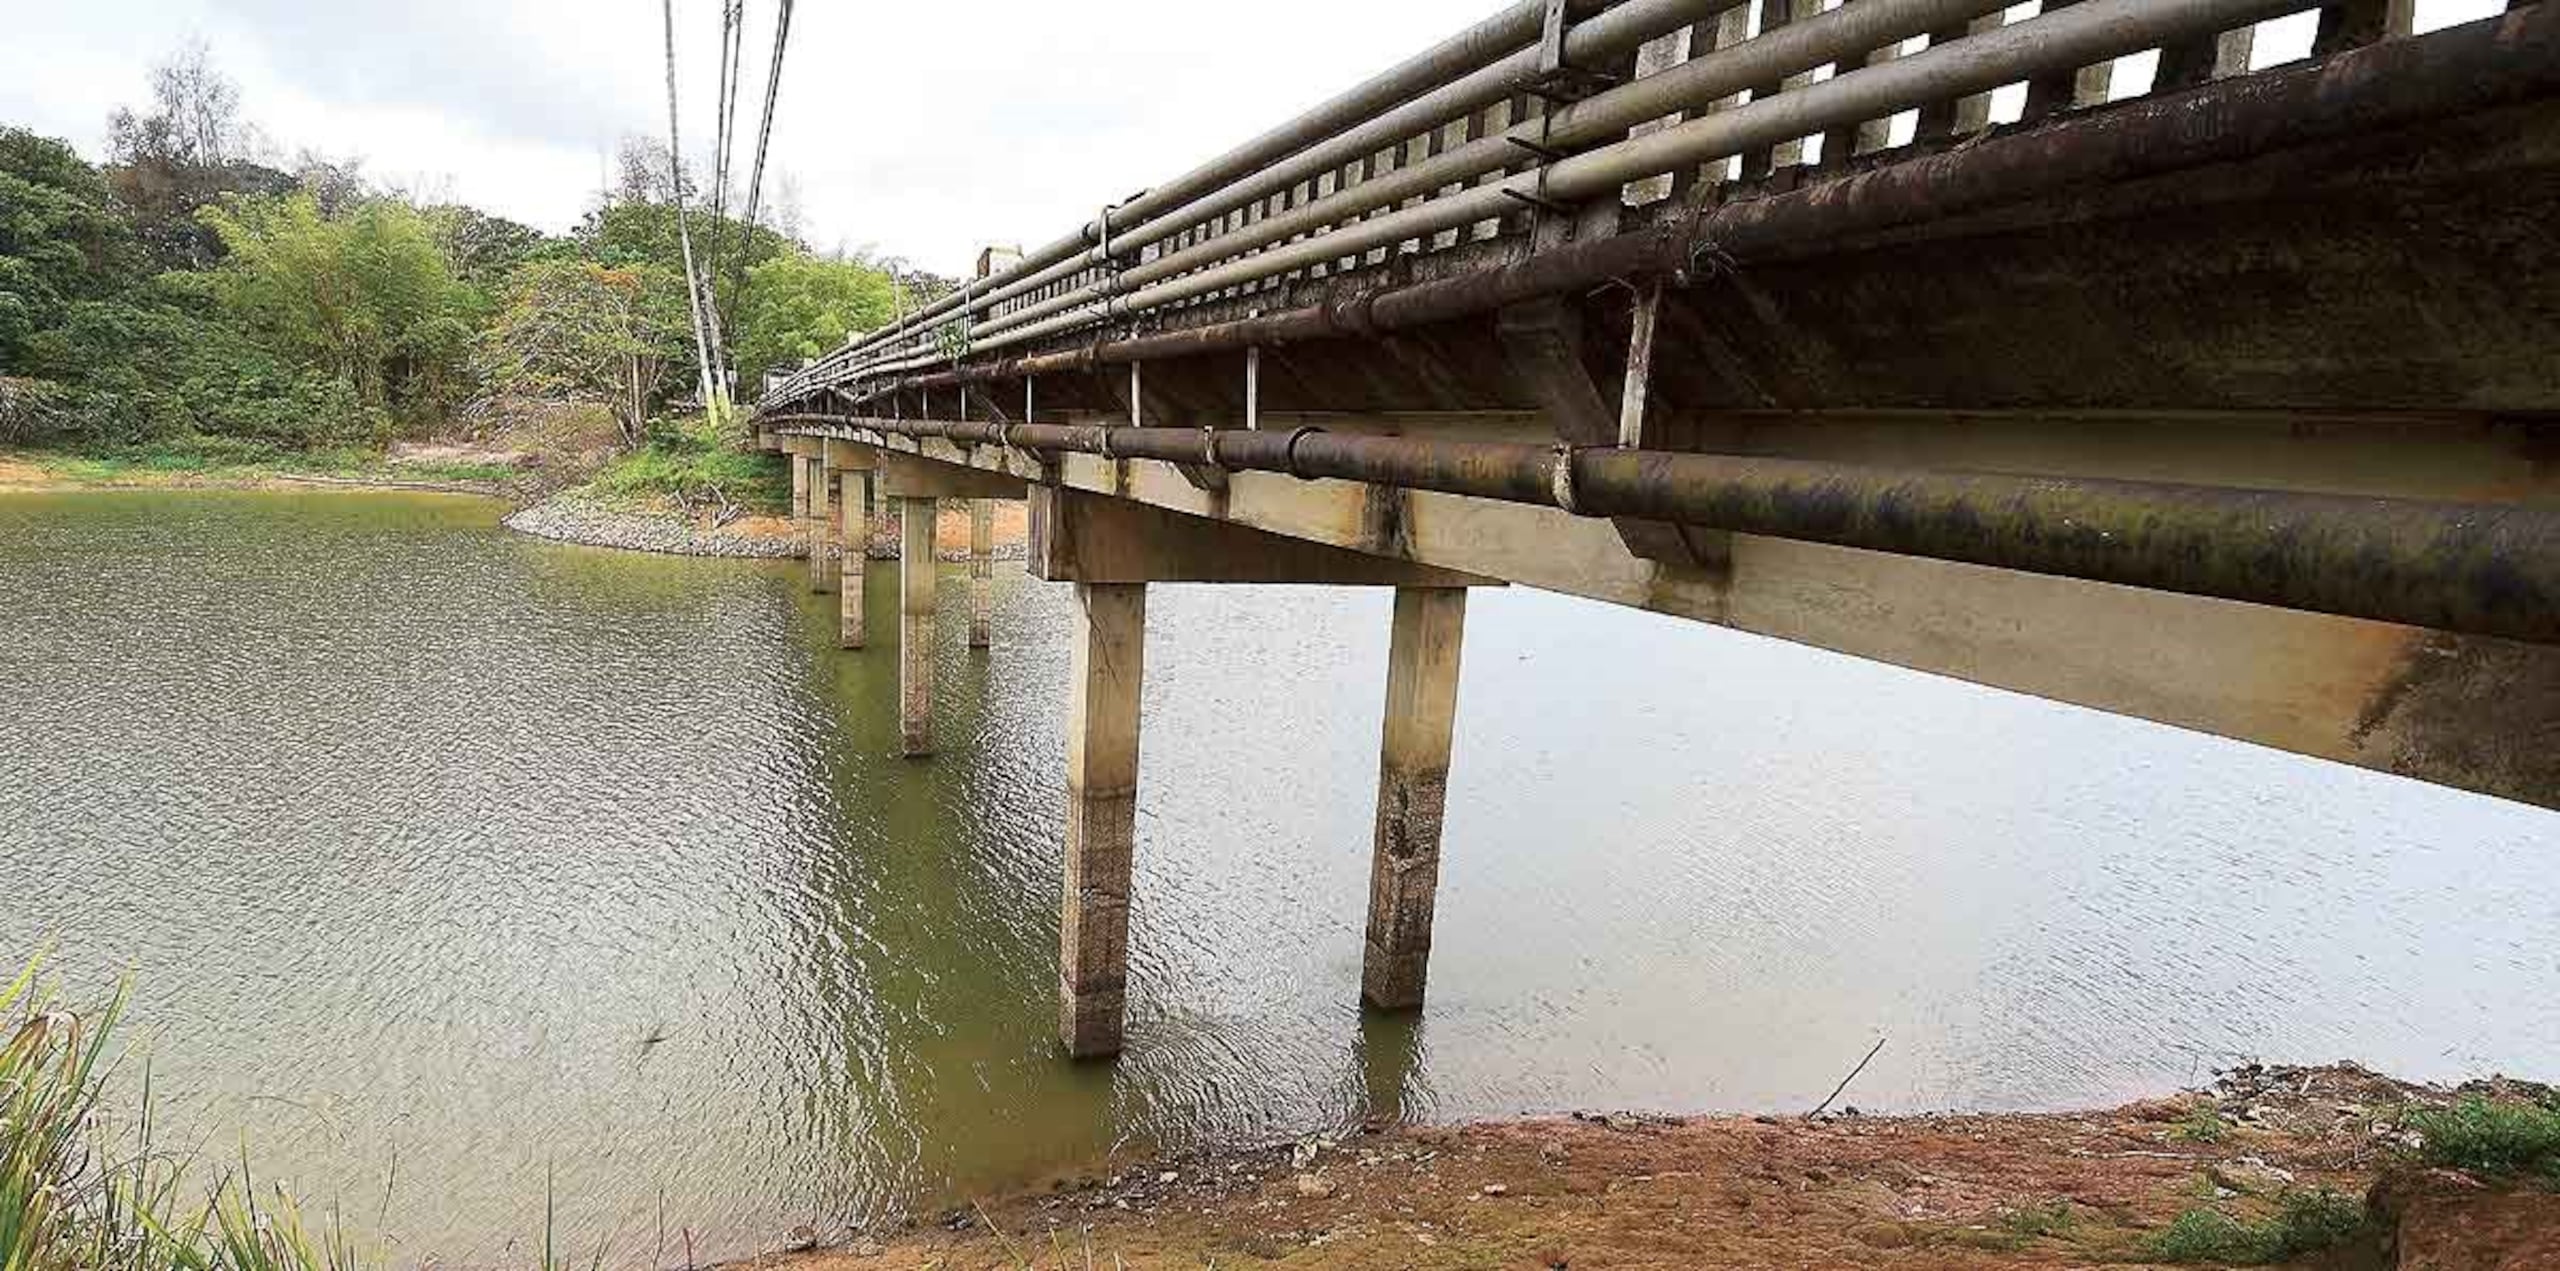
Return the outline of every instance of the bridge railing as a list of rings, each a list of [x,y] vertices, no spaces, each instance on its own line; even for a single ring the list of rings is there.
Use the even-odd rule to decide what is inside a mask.
[[[2265,23],[2314,12],[2313,57],[2410,32],[2413,0],[2050,0],[2007,7],[1995,0],[1634,0],[1602,4],[1536,0],[1513,7],[1229,154],[1100,214],[1073,234],[883,330],[863,336],[771,387],[767,403],[796,401],[829,386],[863,397],[883,378],[1104,328],[1145,327],[1182,310],[1367,270],[1410,270],[1434,257],[1500,240],[1532,245],[1618,230],[1627,210],[1710,193],[1698,188],[1823,174],[1969,138],[2006,113],[2020,121],[2249,72]],[[2147,85],[2132,60],[2157,54]]]

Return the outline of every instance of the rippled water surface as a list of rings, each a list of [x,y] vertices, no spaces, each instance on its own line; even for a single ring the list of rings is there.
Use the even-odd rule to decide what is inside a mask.
[[[1846,1098],[1870,1109],[2091,1104],[2178,1085],[2233,1057],[2355,1058],[2424,1078],[2498,1069],[2549,1076],[2560,1053],[2560,815],[1526,590],[1478,594],[1470,618],[1430,1010],[1418,1023],[1368,1020],[1355,1008],[1388,598],[1332,589],[1159,588],[1151,599],[1129,1053],[1117,1066],[1071,1066],[1053,1044],[1067,597],[1000,567],[995,649],[972,655],[944,624],[938,758],[895,759],[895,655],[832,649],[833,598],[810,596],[798,566],[633,557],[511,537],[485,502],[375,494],[92,493],[0,496],[0,955],[46,946],[67,984],[100,987],[130,968],[154,1082],[194,1138],[344,1205],[409,1258],[490,1256],[538,1231],[548,1175],[568,1230],[646,1254],[659,1205],[710,1254],[1036,1176],[1111,1148],[1273,1138],[1375,1114],[1437,1119],[1589,1106],[1790,1110],[1813,1104],[1879,1035],[1890,1042]],[[891,589],[875,586],[873,630],[894,630]]]

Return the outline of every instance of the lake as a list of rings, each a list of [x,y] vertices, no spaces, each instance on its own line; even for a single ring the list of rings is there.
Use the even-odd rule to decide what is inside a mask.
[[[433,495],[167,491],[0,495],[0,971],[41,949],[66,990],[94,998],[131,973],[131,1020],[175,1138],[292,1184],[407,1261],[524,1258],[551,1196],[574,1246],[645,1260],[660,1216],[704,1257],[748,1252],[804,1222],[831,1231],[1072,1169],[1108,1151],[1281,1139],[1375,1117],[1441,1120],[1573,1109],[1804,1111],[1881,1036],[1887,1045],[1842,1100],[1868,1110],[2084,1107],[2172,1089],[2239,1059],[2358,1060],[2411,1078],[2553,1073],[2560,1046],[2560,814],[1522,588],[1472,598],[1429,1007],[1419,1019],[1366,1019],[1356,1005],[1390,596],[1354,589],[1159,587],[1151,598],[1127,1055],[1114,1066],[1068,1063],[1053,1039],[1069,597],[999,564],[993,650],[965,650],[959,566],[945,578],[935,758],[897,759],[895,649],[834,650],[835,598],[809,594],[800,565],[637,557],[509,535],[493,502]],[[871,595],[873,632],[895,632],[893,586]]]

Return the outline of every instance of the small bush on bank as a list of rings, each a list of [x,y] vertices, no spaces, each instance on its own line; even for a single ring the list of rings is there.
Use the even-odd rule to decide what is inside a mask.
[[[2166,1262],[2256,1265],[2293,1259],[2345,1244],[2370,1230],[2364,1205],[2327,1188],[2289,1191],[2278,1197],[2278,1212],[2263,1221],[2245,1222],[2206,1206],[2190,1209],[2144,1243],[2145,1255]]]
[[[2446,1107],[2411,1110],[2405,1123],[2422,1136],[2419,1157],[2430,1165],[2461,1169],[2498,1178],[2536,1177],[2560,1186],[2560,1097],[2537,1103],[2497,1101],[2471,1096]]]
[[[2171,1132],[2173,1137],[2181,1141],[2205,1144],[2218,1143],[2227,1136],[2227,1128],[2216,1106],[2208,1100],[2197,1102]]]
[[[664,498],[689,507],[730,505],[749,513],[780,514],[789,510],[790,480],[787,467],[771,455],[733,448],[707,419],[656,422],[645,444],[616,460],[597,474],[589,488],[608,499]]]

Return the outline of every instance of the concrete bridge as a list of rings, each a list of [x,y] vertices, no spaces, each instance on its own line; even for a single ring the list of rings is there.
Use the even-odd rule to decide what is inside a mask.
[[[936,501],[1029,499],[1034,576],[1076,585],[1060,1032],[1078,1056],[1121,1045],[1146,589],[1152,583],[1289,582],[1395,588],[1363,995],[1380,1008],[1417,1007],[1424,994],[1467,588],[1516,582],[2508,797],[2560,807],[2560,101],[2560,15],[2548,1],[2416,36],[2405,0],[2047,0],[2042,13],[1979,0],[1529,0],[1022,256],[987,259],[965,289],[769,384],[758,418],[765,446],[795,455],[818,586],[843,586],[846,647],[863,647],[859,534],[876,497],[904,517],[900,645],[905,746],[929,751]],[[2285,19],[2313,30],[2309,57],[2253,68]]]

